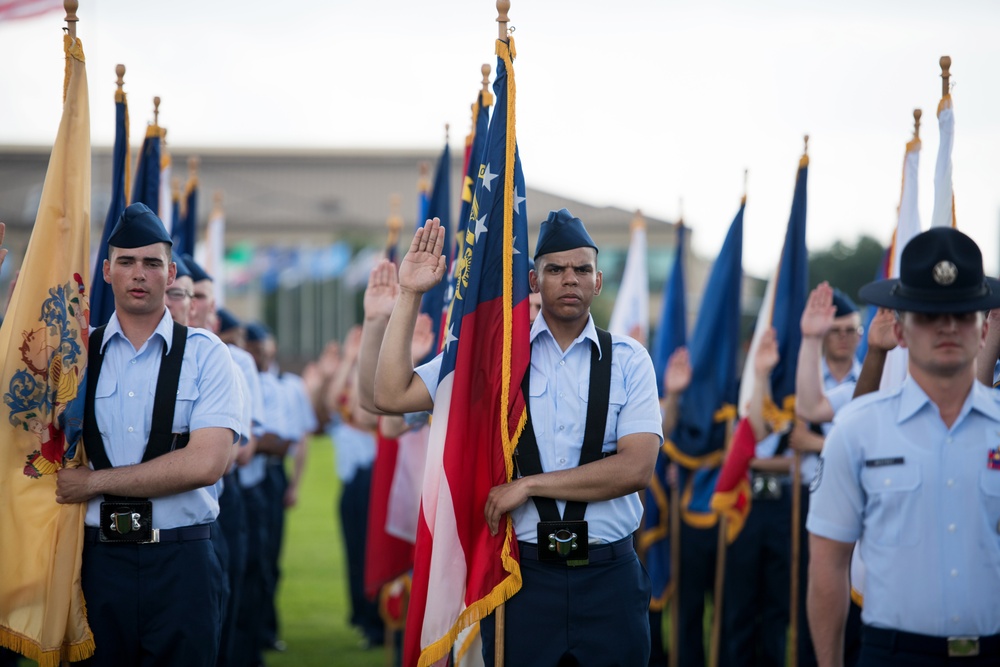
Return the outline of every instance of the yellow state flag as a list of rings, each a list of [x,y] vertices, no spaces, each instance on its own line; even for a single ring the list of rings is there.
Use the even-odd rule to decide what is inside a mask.
[[[94,641],[87,623],[81,581],[84,504],[59,505],[55,501],[56,472],[64,466],[78,466],[84,461],[81,434],[87,355],[89,298],[86,281],[90,279],[89,254],[91,163],[89,103],[84,56],[80,41],[65,34],[66,71],[63,114],[50,159],[36,219],[13,296],[0,331],[0,573],[0,644],[39,662],[42,667],[56,667],[62,660],[79,661],[93,655]]]

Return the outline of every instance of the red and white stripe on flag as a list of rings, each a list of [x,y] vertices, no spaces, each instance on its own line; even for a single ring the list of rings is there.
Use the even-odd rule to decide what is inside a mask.
[[[63,0],[0,0],[0,20],[13,20],[34,17],[49,12],[57,10],[62,10],[64,6]]]

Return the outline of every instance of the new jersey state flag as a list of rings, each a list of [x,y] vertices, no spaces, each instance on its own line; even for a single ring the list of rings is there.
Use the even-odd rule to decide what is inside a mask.
[[[89,251],[91,172],[89,100],[82,44],[65,34],[66,72],[63,114],[49,162],[36,220],[6,317],[0,329],[0,394],[0,644],[39,662],[42,667],[56,667],[62,661],[80,661],[94,654],[93,636],[87,624],[80,576],[86,503],[61,505],[55,502],[56,472],[63,467],[82,465],[81,429],[87,355],[89,311],[85,280],[89,275]]]
[[[512,479],[512,455],[526,421],[526,407],[519,387],[530,362],[528,315],[527,225],[524,198],[525,187],[517,152],[514,121],[515,93],[512,65],[515,44],[497,40],[498,65],[494,88],[497,101],[487,140],[487,148],[477,183],[466,240],[467,268],[458,281],[452,320],[446,334],[425,470],[403,661],[405,667],[430,665],[447,656],[460,631],[483,618],[520,589],[521,577],[512,522],[507,516],[496,536],[491,536],[483,516],[488,490]]]

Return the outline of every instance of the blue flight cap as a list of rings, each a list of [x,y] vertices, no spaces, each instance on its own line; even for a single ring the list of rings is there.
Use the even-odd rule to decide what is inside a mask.
[[[162,222],[152,210],[143,203],[133,203],[123,211],[109,237],[108,243],[110,247],[125,248],[138,248],[160,243],[166,243],[172,246],[172,240]]]
[[[186,253],[182,256],[185,263],[186,263],[191,273],[192,279],[196,283],[205,280],[213,281],[212,277],[198,264],[190,254]]]
[[[190,269],[181,256],[177,254],[172,254],[172,260],[176,265],[176,278],[180,278],[185,276],[192,277]]]
[[[255,322],[246,325],[246,336],[247,342],[259,342],[271,337],[271,333],[267,326],[259,322]]]
[[[223,333],[230,330],[241,326],[241,322],[230,312],[224,308],[217,308],[217,317],[219,329],[219,333]]]
[[[547,219],[541,223],[534,256],[535,260],[541,255],[584,247],[592,247],[595,251],[599,250],[579,218],[574,217],[566,208],[556,211],[551,211]]]
[[[858,312],[858,309],[855,303],[844,293],[835,287],[833,293],[833,304],[836,308],[835,317],[837,318]]]

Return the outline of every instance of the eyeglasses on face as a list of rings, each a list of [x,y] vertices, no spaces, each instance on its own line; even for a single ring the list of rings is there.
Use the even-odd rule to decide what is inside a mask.
[[[172,288],[165,291],[168,299],[175,300],[190,299],[194,297],[193,293],[187,291],[183,289],[177,288]]]

